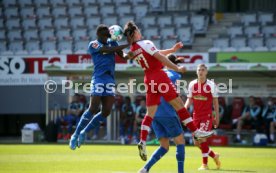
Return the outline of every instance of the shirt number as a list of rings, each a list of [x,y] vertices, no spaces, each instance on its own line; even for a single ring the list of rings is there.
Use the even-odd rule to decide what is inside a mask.
[[[136,58],[137,63],[144,69],[142,70],[145,70],[149,68],[149,66],[146,59],[143,55],[144,54],[139,54]],[[143,61],[144,67],[142,64]]]

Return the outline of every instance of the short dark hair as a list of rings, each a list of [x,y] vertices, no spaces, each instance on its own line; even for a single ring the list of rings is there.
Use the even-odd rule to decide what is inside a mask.
[[[101,31],[109,30],[108,26],[103,24],[102,24],[98,25],[98,26],[96,30],[96,34],[99,35],[103,32]]]
[[[126,23],[124,27],[124,36],[128,37],[128,36],[132,37],[136,29],[137,30],[138,29],[137,25],[132,21],[130,21]]]
[[[125,99],[127,101],[131,101],[131,98],[128,96],[126,96]]]
[[[181,63],[181,60],[177,59],[177,56],[173,54],[169,54],[168,56],[167,54],[167,58],[173,63],[176,64]]]

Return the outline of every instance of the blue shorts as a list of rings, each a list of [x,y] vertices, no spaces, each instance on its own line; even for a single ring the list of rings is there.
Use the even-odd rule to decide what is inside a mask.
[[[152,127],[154,131],[156,136],[158,139],[163,138],[173,138],[179,136],[183,131],[183,130],[180,123],[178,118],[176,117],[155,117],[152,123]]]
[[[93,78],[91,81],[91,87],[90,85],[91,92],[91,96],[115,96],[115,82],[113,77],[105,76],[104,76],[97,78]]]

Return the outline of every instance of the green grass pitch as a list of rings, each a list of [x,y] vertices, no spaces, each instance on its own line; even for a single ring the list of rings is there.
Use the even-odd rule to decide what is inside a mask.
[[[75,151],[71,151],[67,145],[0,145],[0,173],[133,173],[140,169],[144,163],[138,156],[137,147],[133,145],[129,146],[115,145],[85,145]],[[221,154],[222,167],[219,171],[214,169],[215,167],[213,160],[209,158],[209,167],[211,170],[204,172],[213,172],[218,173],[223,172],[228,173],[238,172],[247,173],[253,172],[264,173],[276,173],[276,148],[240,148],[212,147],[213,150]],[[177,168],[175,156],[175,146],[172,146],[167,154],[151,169],[150,173],[177,173]],[[186,148],[185,173],[193,173],[198,172],[197,169],[201,163],[201,152],[195,147],[190,146]],[[148,153],[151,154],[158,146],[148,146]]]

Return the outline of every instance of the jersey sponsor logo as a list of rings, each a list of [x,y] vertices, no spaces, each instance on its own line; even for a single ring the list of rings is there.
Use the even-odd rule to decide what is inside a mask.
[[[134,57],[143,52],[141,48],[138,49],[133,52],[134,56]]]
[[[201,95],[197,95],[193,97],[195,100],[207,101],[208,98]]]
[[[144,54],[139,54],[141,55],[138,55],[135,59],[139,65],[143,68],[143,70],[149,69],[149,65],[146,59],[143,55]]]
[[[201,122],[200,125],[200,130],[207,131],[208,131],[209,123],[210,125],[210,120],[205,121],[207,122]]]
[[[96,49],[100,46],[99,45],[97,42],[93,42],[95,43],[92,43],[92,47],[95,49]]]

